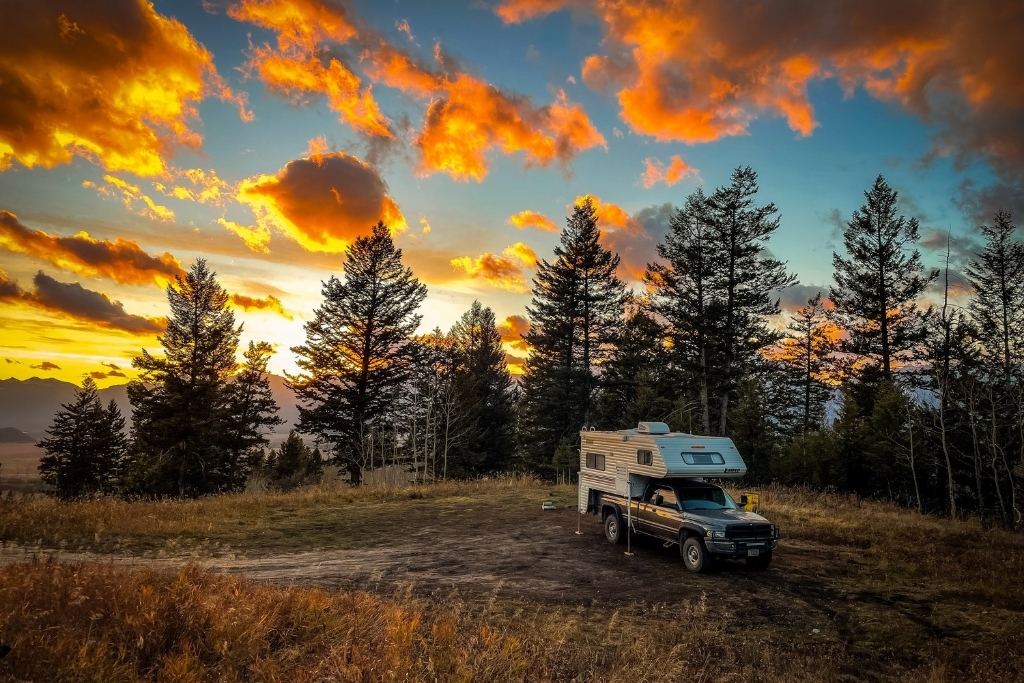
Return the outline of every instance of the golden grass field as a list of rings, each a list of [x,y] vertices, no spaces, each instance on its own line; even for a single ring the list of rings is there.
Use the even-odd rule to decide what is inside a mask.
[[[772,568],[762,573],[729,564],[710,576],[685,573],[675,550],[640,538],[630,559],[602,539],[598,522],[585,517],[577,537],[572,487],[551,487],[525,477],[398,488],[314,487],[293,492],[222,496],[196,501],[131,502],[100,500],[63,504],[43,496],[6,494],[0,504],[0,641],[13,647],[0,666],[2,680],[409,680],[608,681],[887,680],[1022,680],[1024,648],[1018,633],[1024,606],[1024,540],[1019,534],[924,516],[885,504],[797,489],[761,489],[763,513],[781,526],[784,536]],[[543,514],[539,502],[554,499],[561,510]]]

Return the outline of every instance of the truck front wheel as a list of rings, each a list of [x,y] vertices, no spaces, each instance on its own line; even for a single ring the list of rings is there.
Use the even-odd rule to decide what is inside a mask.
[[[620,516],[617,512],[610,512],[606,517],[604,523],[604,527],[606,538],[611,544],[621,544],[625,542],[625,536],[626,532],[625,527]]]
[[[684,564],[688,570],[695,572],[707,572],[712,568],[713,560],[699,537],[691,536],[684,540],[681,546],[681,553]]]

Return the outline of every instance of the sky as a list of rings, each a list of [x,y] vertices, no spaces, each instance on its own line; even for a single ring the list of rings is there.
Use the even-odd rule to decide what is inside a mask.
[[[950,232],[954,284],[977,243],[977,226],[999,208],[1019,210],[1024,202],[1024,85],[1019,66],[1024,34],[1024,2],[920,1],[700,0],[517,0],[450,2],[311,0],[100,1],[6,0],[0,41],[0,378],[52,377],[76,383],[91,375],[102,387],[132,378],[131,358],[143,348],[155,349],[167,309],[165,287],[197,258],[207,259],[230,294],[244,336],[274,343],[273,372],[295,370],[290,347],[301,342],[326,277],[341,274],[345,247],[381,219],[428,290],[421,329],[448,328],[476,298],[495,310],[514,372],[521,364],[529,289],[537,258],[550,259],[565,217],[579,197],[592,196],[599,208],[603,242],[622,254],[621,277],[640,292],[643,265],[654,259],[673,207],[695,190],[725,184],[733,168],[749,164],[760,174],[760,201],[776,203],[782,224],[768,246],[800,280],[780,297],[789,309],[828,286],[842,228],[879,172],[900,192],[902,211],[921,220],[925,263],[941,266]]]

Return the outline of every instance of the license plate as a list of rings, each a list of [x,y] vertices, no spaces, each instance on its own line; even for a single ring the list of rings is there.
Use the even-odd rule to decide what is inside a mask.
[[[761,550],[757,549],[748,549],[747,554],[748,557],[755,557],[759,556]]]

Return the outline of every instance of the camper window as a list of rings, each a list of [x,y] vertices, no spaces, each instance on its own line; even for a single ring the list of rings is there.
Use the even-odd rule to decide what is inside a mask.
[[[723,457],[720,453],[710,452],[683,452],[682,456],[685,463],[693,465],[715,465],[724,463]]]
[[[606,469],[605,462],[605,454],[587,453],[586,456],[586,465],[588,469],[604,470]]]
[[[636,457],[637,464],[642,465],[651,466],[653,462],[653,455],[651,450],[637,450]]]

